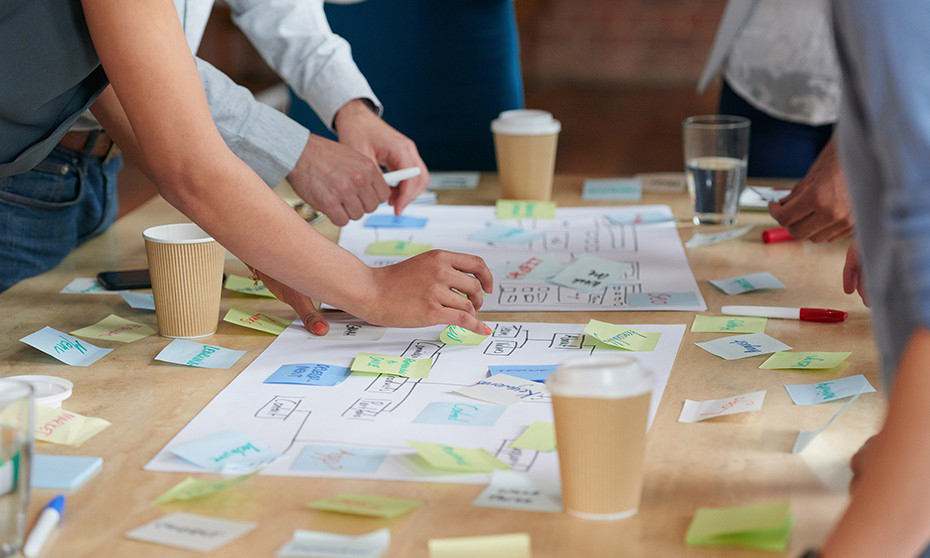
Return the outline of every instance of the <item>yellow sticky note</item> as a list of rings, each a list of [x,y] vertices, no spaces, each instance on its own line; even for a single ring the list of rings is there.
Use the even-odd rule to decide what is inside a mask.
[[[351,372],[357,372],[392,375],[413,378],[427,378],[432,364],[431,359],[411,358],[365,353],[358,353],[353,362],[351,368]]]
[[[531,558],[531,545],[529,533],[514,533],[488,536],[430,539],[428,543],[430,558]]]
[[[339,493],[331,497],[322,499],[308,504],[310,508],[349,514],[386,518],[391,518],[406,514],[416,509],[422,505],[422,501],[385,496],[354,493]]]
[[[34,404],[35,439],[59,444],[77,446],[107,428],[111,423],[103,419],[92,417],[87,417],[58,408],[52,408],[44,405]]]
[[[700,315],[696,315],[690,331],[695,332],[749,333],[759,333],[764,332],[767,322],[767,318],[759,317],[712,316]]]
[[[426,243],[418,243],[401,240],[393,240],[389,241],[379,241],[370,243],[366,249],[366,254],[371,255],[416,255],[430,250],[433,245]]]
[[[449,345],[467,345],[471,346],[481,344],[489,335],[479,335],[457,325],[449,325],[440,333],[440,340]]]
[[[110,340],[128,343],[153,335],[156,331],[152,327],[142,324],[111,314],[102,320],[93,325],[70,332],[71,334],[83,337],[105,340]]]
[[[261,281],[257,281],[246,277],[230,274],[225,283],[225,288],[228,290],[252,295],[276,298],[266,286]]]
[[[277,335],[281,333],[289,326],[291,321],[259,312],[249,312],[236,308],[230,308],[223,320],[238,325]]]
[[[157,505],[165,504],[173,501],[198,499],[212,495],[225,490],[246,480],[256,475],[258,471],[255,472],[227,479],[215,480],[200,480],[189,477],[174,486],[151,503]]]
[[[535,421],[528,427],[524,431],[519,437],[510,444],[510,447],[516,449],[542,451],[547,452],[556,450],[556,442],[554,424],[550,422]]]
[[[426,442],[408,441],[408,443],[431,467],[442,470],[473,473],[488,472],[495,470],[509,470],[510,468],[485,449],[473,449]]]
[[[583,331],[601,342],[612,347],[633,351],[649,351],[653,350],[661,334],[641,332],[637,330],[591,319]]]
[[[728,508],[700,508],[696,511],[685,537],[685,544],[703,546],[733,546],[772,551],[785,551],[788,545],[793,519],[790,513],[790,502],[786,500],[767,504]]]
[[[830,369],[834,368],[843,362],[847,357],[851,355],[851,352],[776,352],[769,357],[759,368],[764,369]]]
[[[496,214],[498,219],[518,219],[522,218],[537,219],[555,219],[556,202],[528,200],[498,200],[496,203]]]

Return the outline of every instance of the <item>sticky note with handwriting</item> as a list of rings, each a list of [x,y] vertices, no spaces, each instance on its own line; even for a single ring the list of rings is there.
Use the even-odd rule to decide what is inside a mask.
[[[309,335],[307,339],[316,340],[320,339],[331,340],[341,340],[350,341],[355,340],[376,341],[382,338],[387,328],[372,325],[362,322],[329,322],[330,327],[328,332],[324,336]]]
[[[525,244],[542,237],[543,233],[502,225],[492,225],[488,227],[472,233],[468,235],[468,239],[473,241],[502,244]]]
[[[550,282],[584,292],[591,292],[603,289],[608,285],[624,278],[633,271],[633,265],[627,262],[621,262],[610,260],[589,254],[582,254],[579,258],[549,280]]]
[[[129,306],[135,309],[140,309],[154,311],[155,309],[154,295],[146,293],[126,292],[121,292],[120,295]]]
[[[554,364],[550,365],[488,365],[489,373],[492,377],[501,374],[524,379],[531,380],[535,382],[544,382],[546,378],[556,370],[557,365]]]
[[[372,215],[366,219],[364,226],[371,228],[423,228],[427,224],[428,219],[424,217],[402,216],[380,214],[378,215]]]
[[[519,436],[510,445],[510,447],[523,450],[530,450],[546,452],[556,451],[556,441],[554,424],[550,422],[535,421]]]
[[[407,514],[420,507],[424,503],[420,500],[400,498],[380,495],[344,492],[309,503],[308,507],[320,510],[349,514],[385,518],[392,518]]]
[[[583,188],[582,199],[588,201],[637,201],[641,199],[642,195],[642,183],[637,179],[611,178],[613,179],[586,179],[583,184]]]
[[[338,445],[305,445],[290,467],[292,470],[299,471],[336,472],[347,473],[375,473],[389,455],[388,449],[378,448],[372,448]]]
[[[441,333],[439,337],[442,342],[451,345],[464,345],[471,346],[480,345],[484,340],[488,338],[488,335],[480,335],[457,325],[448,325]]]
[[[104,340],[110,340],[128,343],[139,340],[152,335],[156,333],[155,329],[147,325],[139,323],[111,314],[105,318],[93,325],[70,332],[71,334],[86,337]]]
[[[157,498],[152,503],[155,505],[161,505],[176,501],[191,500],[207,497],[226,490],[247,480],[257,474],[257,471],[254,472],[230,478],[217,480],[202,480],[189,477],[178,483]]]
[[[554,276],[562,270],[564,266],[560,263],[554,260],[541,258],[536,256],[530,256],[528,258],[510,262],[494,267],[492,271],[498,280],[532,280],[536,281],[548,279]]]
[[[295,530],[291,539],[277,551],[275,558],[379,558],[386,552],[390,545],[390,529],[384,528],[363,535],[353,536],[337,534],[319,531]]]
[[[548,395],[548,390],[538,382],[504,374],[496,374],[486,379],[480,380],[475,384],[454,390],[455,392],[468,397],[501,405],[509,405],[528,400],[541,400],[543,396]]]
[[[733,360],[763,355],[780,351],[792,350],[791,347],[764,333],[751,333],[753,334],[736,335],[724,337],[705,342],[694,343],[699,347],[721,358],[728,360]]]
[[[175,339],[156,355],[155,360],[195,367],[221,369],[227,369],[235,364],[247,351],[236,350],[180,339]]]
[[[230,274],[225,283],[224,288],[231,291],[247,294],[272,298],[276,298],[274,294],[260,281],[238,275]]]
[[[447,471],[474,473],[484,473],[496,470],[509,470],[510,468],[486,450],[459,447],[428,442],[411,441],[407,442],[431,468]]]
[[[851,352],[777,352],[767,359],[759,368],[764,369],[830,369],[834,368],[843,362],[847,357],[851,355]]]
[[[762,272],[723,279],[713,279],[708,281],[720,290],[729,295],[735,295],[758,290],[769,289],[782,289],[786,286],[773,275],[767,272]]]
[[[760,411],[767,391],[763,390],[733,396],[716,400],[695,401],[686,399],[679,417],[678,421],[684,423],[693,423],[717,417],[747,412]]]
[[[700,508],[696,511],[685,537],[686,544],[697,546],[723,546],[742,547],[761,550],[784,552],[787,548],[793,521],[790,511],[790,501],[785,500],[776,502],[758,505],[726,508]]]
[[[532,478],[527,475],[512,471],[504,471],[499,470],[491,472],[491,480],[483,492],[471,503],[475,506],[502,509],[514,509],[523,511],[560,512],[562,508],[559,494],[546,492],[542,487],[536,484]]]
[[[642,351],[651,350],[649,346],[654,347],[656,343],[650,340],[650,336],[657,340],[661,334],[652,334],[644,332],[618,325],[611,324],[591,319],[583,331],[601,342],[607,345],[618,348],[633,351]]]
[[[392,375],[413,378],[427,378],[432,365],[432,360],[424,358],[412,358],[366,353],[358,353],[352,363],[351,371],[355,372]]]
[[[245,327],[272,334],[277,335],[281,333],[291,324],[291,320],[281,318],[260,312],[252,312],[233,307],[232,306],[224,317],[224,321]]]
[[[254,529],[258,525],[254,522],[229,520],[194,514],[178,512],[164,516],[156,520],[125,533],[127,538],[201,552],[212,552]]]
[[[430,172],[429,190],[471,189],[477,188],[480,178],[480,173],[476,172]]]
[[[630,307],[641,307],[645,306],[657,308],[679,306],[695,306],[699,305],[699,299],[696,293],[692,292],[652,292],[648,293],[631,293],[627,295],[627,302]]]
[[[428,540],[429,558],[531,558],[531,546],[529,534],[525,533],[434,539]]]
[[[862,374],[817,383],[807,384],[784,385],[795,405],[813,405],[854,396],[860,393],[871,393],[876,391]]]
[[[199,439],[190,441],[170,448],[171,453],[201,468],[216,471],[250,471],[273,461],[282,454],[263,443],[233,429]]]
[[[114,295],[124,293],[128,291],[110,290],[106,289],[93,278],[79,278],[74,279],[65,286],[60,292],[60,294],[83,294],[106,295]]]
[[[497,200],[496,205],[496,215],[498,219],[555,219],[556,203],[547,201],[525,200]]]
[[[71,366],[89,366],[113,350],[96,346],[47,326],[40,330],[24,337],[19,340]]]
[[[764,332],[767,322],[767,318],[757,317],[740,317],[696,315],[690,330],[690,332],[697,332],[738,333],[759,333]]]
[[[412,422],[420,424],[431,424],[457,426],[473,426],[486,427],[493,426],[506,408],[499,405],[488,405],[470,402],[429,402]]]
[[[265,384],[287,384],[313,386],[334,386],[339,384],[349,377],[349,368],[329,364],[315,363],[306,363],[304,364],[290,364],[281,366],[264,381]]]
[[[430,250],[433,245],[426,243],[417,243],[404,240],[389,240],[387,241],[378,241],[370,243],[366,249],[366,255],[416,255]]]
[[[39,404],[34,404],[34,415],[35,439],[63,445],[78,446],[111,425],[109,421],[94,417],[89,417],[70,412],[60,408],[54,408]]]
[[[613,213],[604,215],[611,224],[622,226],[643,225],[657,224],[674,223],[675,219],[670,215],[660,211],[648,211],[642,212],[637,211],[633,212]]]

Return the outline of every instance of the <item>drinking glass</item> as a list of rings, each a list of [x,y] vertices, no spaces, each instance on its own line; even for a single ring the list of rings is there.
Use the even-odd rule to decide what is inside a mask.
[[[29,499],[30,476],[34,437],[33,422],[33,388],[27,383],[0,378],[0,557],[12,556],[18,553],[22,545],[25,526],[26,511]]]
[[[731,225],[736,222],[739,197],[746,183],[750,121],[742,117],[726,115],[705,115],[686,118],[683,122],[683,141],[687,183],[694,209],[693,223],[698,224],[714,224]]]

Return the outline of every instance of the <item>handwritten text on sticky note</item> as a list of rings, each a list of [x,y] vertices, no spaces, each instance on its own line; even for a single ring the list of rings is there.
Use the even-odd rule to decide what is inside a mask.
[[[433,468],[450,471],[474,473],[490,472],[494,470],[509,470],[510,468],[487,451],[483,449],[465,448],[428,442],[408,441],[408,443],[427,464]]]
[[[650,341],[650,334],[654,337],[661,334],[652,334],[621,326],[607,323],[591,319],[583,331],[601,342],[607,345],[618,348],[633,351],[642,351],[647,350],[650,345],[654,347],[655,343]]]
[[[127,343],[139,340],[154,334],[156,330],[148,325],[142,324],[111,314],[94,325],[70,332],[75,335],[97,339],[117,341]]]
[[[497,200],[496,205],[496,214],[498,219],[555,219],[555,214],[556,206],[555,202],[538,201],[530,200]]]
[[[345,380],[349,374],[349,368],[329,364],[315,363],[304,363],[302,364],[290,364],[281,366],[264,381],[265,384],[287,384],[311,386],[336,386]]]
[[[852,352],[777,352],[770,357],[759,367],[762,369],[830,369],[834,368],[843,362]]]
[[[272,298],[276,298],[266,286],[260,281],[238,275],[230,274],[226,280],[224,288],[231,291],[258,296],[262,296]]]
[[[47,326],[19,340],[71,366],[89,366],[113,350],[101,348]]]
[[[170,451],[179,457],[204,469],[218,471],[251,470],[268,463],[279,457],[280,453],[260,442],[235,430],[229,430],[192,441],[170,448]]]
[[[744,333],[757,333],[764,332],[767,322],[767,318],[755,317],[708,316],[704,315],[695,315],[695,316],[690,332]]]
[[[733,360],[773,353],[779,351],[791,350],[791,347],[764,333],[754,333],[750,334],[738,335],[724,337],[705,342],[694,343],[699,347],[721,358],[728,360]]]
[[[550,282],[584,292],[592,292],[604,288],[610,284],[626,278],[633,270],[633,264],[604,259],[590,254],[583,254],[578,259],[551,278]]]
[[[683,423],[692,423],[722,416],[761,410],[766,393],[767,392],[763,390],[733,396],[716,400],[695,401],[686,399],[678,420]]]
[[[155,358],[156,360],[193,367],[227,369],[236,363],[246,352],[180,339],[175,339],[164,348]]]
[[[358,353],[351,366],[351,372],[357,372],[393,375],[414,378],[427,378],[432,364],[431,359],[398,357],[387,355],[364,353]]]
[[[841,399],[863,393],[870,393],[876,391],[862,374],[811,384],[784,385],[794,403],[798,405],[812,405]]]
[[[465,345],[469,346],[480,345],[489,335],[480,335],[456,325],[448,325],[441,333],[439,337],[441,341],[449,345]]]
[[[710,283],[728,295],[735,295],[765,289],[781,289],[785,288],[784,284],[768,271],[723,279],[709,280]]]
[[[549,393],[544,386],[535,381],[503,374],[496,374],[472,385],[456,389],[455,392],[469,397],[502,405],[509,405],[528,400],[540,400]]]
[[[280,318],[267,314],[259,312],[251,312],[233,307],[227,313],[224,317],[224,321],[245,327],[272,334],[277,335],[281,333],[291,324],[290,320]]]

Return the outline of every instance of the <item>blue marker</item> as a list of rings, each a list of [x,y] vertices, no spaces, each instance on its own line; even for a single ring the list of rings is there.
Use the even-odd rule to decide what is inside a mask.
[[[50,535],[60,522],[63,512],[65,501],[64,495],[60,494],[48,503],[41,513],[35,525],[29,535],[23,548],[23,553],[27,558],[32,558],[38,555]]]

